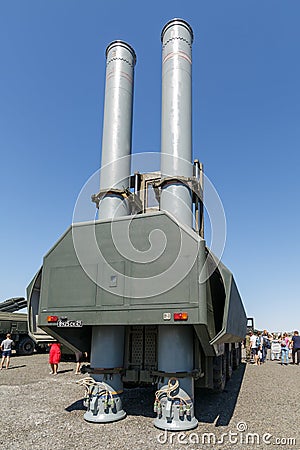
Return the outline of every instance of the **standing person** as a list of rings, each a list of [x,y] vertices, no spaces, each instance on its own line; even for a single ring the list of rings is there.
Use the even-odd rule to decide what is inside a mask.
[[[257,351],[257,365],[259,365],[263,362],[262,359],[263,355],[262,351],[263,345],[263,339],[260,331],[257,331],[256,343]]]
[[[295,364],[299,365],[300,361],[300,338],[299,333],[298,331],[294,331],[294,334],[291,340],[292,346],[292,364]],[[297,364],[295,361],[295,357],[297,354]]]
[[[79,351],[80,352],[75,352],[76,365],[75,374],[80,374],[80,369],[83,356],[83,353]]]
[[[250,333],[247,333],[246,337],[245,338],[244,344],[245,352],[245,359],[249,364],[251,357],[251,352],[250,337]]]
[[[81,364],[86,356],[86,352],[83,352],[85,353],[78,351],[80,352],[75,352],[76,364],[75,374],[77,375],[81,374],[80,370],[81,366]]]
[[[267,360],[268,350],[270,348],[271,348],[269,336],[269,332],[268,334],[267,330],[263,330],[262,337],[262,363],[263,363]]]
[[[281,365],[288,365],[289,361],[288,362],[289,350],[289,339],[287,335],[287,333],[284,333],[281,339]]]
[[[78,351],[80,352],[75,352],[76,363],[76,367],[75,372],[76,375],[81,374],[81,372],[80,370],[82,362],[87,361],[88,355],[88,353],[86,352],[82,352]]]
[[[61,359],[61,348],[59,343],[58,342],[54,342],[56,343],[49,344],[50,348],[49,357],[49,362],[51,369],[50,374],[52,374],[57,375],[58,371],[58,364],[60,363]]]
[[[258,365],[258,356],[257,341],[257,337],[251,330],[250,332],[250,344],[251,354],[254,361],[255,365]]]
[[[267,352],[267,358],[265,358],[271,360],[272,349],[272,345],[274,338],[275,340],[275,335],[272,335],[274,334],[270,332],[268,333],[269,343],[269,352]]]
[[[1,346],[2,354],[2,358],[0,366],[0,370],[2,370],[6,358],[6,369],[10,368],[9,367],[10,360],[12,349],[13,341],[11,338],[11,334],[8,333],[6,336],[6,339],[2,341]]]

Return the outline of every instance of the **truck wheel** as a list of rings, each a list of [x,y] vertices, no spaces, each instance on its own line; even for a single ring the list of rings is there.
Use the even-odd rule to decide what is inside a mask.
[[[237,349],[233,347],[232,350],[232,369],[235,371],[238,366],[238,357],[237,352],[238,354],[238,349]]]
[[[225,355],[221,355],[217,357],[214,357],[213,370],[213,389],[218,392],[222,392],[224,390],[226,382],[226,360],[224,356]]]
[[[227,359],[226,364],[226,379],[229,380],[231,378],[233,369],[232,366],[233,366],[232,359],[233,361],[232,353],[231,349],[226,355]]]
[[[240,353],[241,355],[240,348],[240,343],[238,348],[232,348],[233,358],[233,370],[236,370],[240,364],[241,360]]]
[[[30,337],[26,337],[22,339],[21,340],[18,347],[18,354],[21,355],[32,355],[34,351],[35,345],[33,341]]]
[[[231,344],[225,344],[225,350],[226,368],[226,380],[228,380],[230,379],[232,375],[233,365],[233,353],[231,348]]]

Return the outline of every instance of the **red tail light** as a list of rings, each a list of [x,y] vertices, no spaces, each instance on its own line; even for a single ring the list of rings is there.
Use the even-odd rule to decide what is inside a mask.
[[[186,312],[181,312],[179,313],[174,313],[173,317],[174,319],[174,321],[184,321],[188,320],[188,313]]]
[[[58,316],[48,316],[47,318],[47,322],[50,323],[56,323],[58,320]]]

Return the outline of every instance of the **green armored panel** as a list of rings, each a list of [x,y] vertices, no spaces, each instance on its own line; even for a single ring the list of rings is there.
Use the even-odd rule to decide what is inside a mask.
[[[96,291],[96,285],[92,283],[79,264],[71,266],[59,266],[50,268],[49,275],[48,302],[48,307],[67,306],[77,306],[82,307],[83,303],[86,306],[91,306],[95,305]],[[94,267],[96,275],[97,267]]]
[[[34,282],[29,291],[39,292],[39,325],[48,327],[47,316],[52,314],[72,320],[81,320],[84,326],[107,324],[145,324],[174,323],[173,312],[188,311],[188,323],[204,326],[196,329],[197,334],[205,334],[211,342],[216,344],[233,341],[244,336],[245,312],[231,273],[222,263],[216,270],[212,257],[205,247],[205,241],[187,227],[179,226],[168,213],[159,212],[132,217],[124,217],[113,220],[80,223],[71,226],[44,258],[41,283]],[[206,259],[208,263],[205,270],[210,276],[202,283],[198,283]]]
[[[3,334],[9,333],[11,329],[10,324],[10,322],[6,320],[5,320],[0,317],[0,333]]]
[[[222,327],[218,334],[212,339],[211,344],[221,344],[227,342],[235,342],[244,338],[246,334],[247,317],[242,303],[241,298],[232,274],[221,262],[219,268],[224,284],[226,297],[225,298],[225,302],[223,310],[223,316]]]
[[[28,329],[27,324],[27,314],[19,313],[12,313],[2,312],[4,313],[0,313],[0,333],[15,333],[17,332],[26,333]]]
[[[193,284],[190,279],[197,274],[197,241],[185,233],[167,216],[163,214],[138,216],[133,220],[122,220],[107,224],[97,224],[95,230],[99,251],[103,257],[101,272],[98,282],[99,287],[97,298],[97,305],[107,305],[117,303],[117,299],[112,300],[115,295],[124,297],[124,304],[134,307],[157,305],[198,303],[197,284]],[[186,277],[181,275],[186,273]]]
[[[61,308],[95,306],[96,292],[96,286],[86,274],[79,263],[74,249],[72,237],[72,230],[70,227],[58,242],[45,257],[42,276],[42,285],[41,290],[42,306],[50,309]],[[90,272],[97,274],[97,265],[95,264],[89,267]]]
[[[199,322],[199,301],[205,304],[205,298],[199,300],[199,291],[198,274],[205,250],[205,243],[189,228],[182,228],[167,214],[162,212],[123,218],[112,221],[101,221],[78,224],[71,226],[44,258],[42,277],[40,303],[40,312],[44,313],[44,321],[48,314],[55,313],[63,315],[72,312],[72,319],[83,320],[85,324],[105,323],[157,323],[163,320],[163,311],[172,312],[172,308],[178,310],[189,308],[192,320]],[[149,315],[149,311],[160,310],[159,313]],[[199,261],[199,249],[202,256]]]

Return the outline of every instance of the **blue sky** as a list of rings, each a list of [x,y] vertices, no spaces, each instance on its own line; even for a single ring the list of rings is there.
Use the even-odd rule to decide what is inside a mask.
[[[0,141],[1,163],[0,191],[1,211],[1,270],[0,301],[15,296],[25,296],[25,288],[42,263],[42,257],[71,223],[76,198],[87,179],[99,168],[101,153],[105,59],[105,49],[112,40],[121,39],[131,44],[136,52],[133,137],[133,152],[160,151],[161,52],[160,33],[165,23],[176,16],[191,23],[195,37],[193,47],[193,155],[204,163],[205,172],[217,190],[223,203],[227,222],[227,239],[223,261],[233,272],[249,316],[255,316],[257,327],[278,330],[300,328],[299,300],[300,284],[298,255],[300,251],[299,239],[300,95],[300,29],[299,25],[300,5],[297,0],[233,0],[141,2],[134,1],[24,0],[0,0]]]

